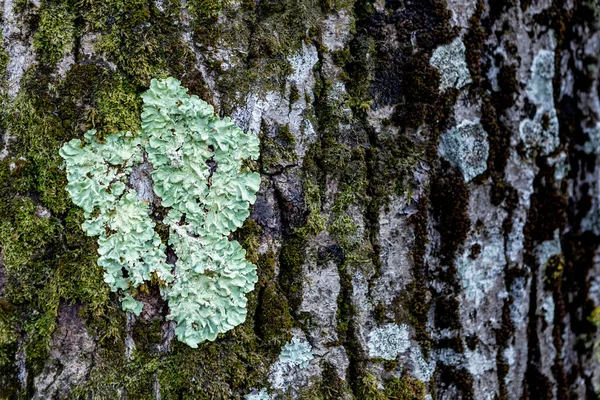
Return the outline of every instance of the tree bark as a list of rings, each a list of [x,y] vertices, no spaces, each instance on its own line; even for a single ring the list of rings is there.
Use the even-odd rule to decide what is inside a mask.
[[[3,0],[1,69],[0,238],[0,398],[239,399],[264,387],[272,398],[331,399],[596,399],[600,389],[597,327],[600,323],[600,3],[596,0],[152,0]],[[97,264],[96,242],[82,233],[83,212],[69,201],[58,148],[92,128],[104,133],[139,129],[142,93],[152,79],[168,76],[181,80],[182,85],[261,139],[261,158],[252,168],[261,173],[262,185],[249,219],[234,235],[258,269],[259,281],[249,297],[247,322],[194,350],[176,340],[156,281],[138,289],[145,308],[139,317],[121,312],[118,295],[110,293]],[[314,357],[307,367],[288,372],[282,385],[272,383],[273,365],[292,336],[309,343]]]

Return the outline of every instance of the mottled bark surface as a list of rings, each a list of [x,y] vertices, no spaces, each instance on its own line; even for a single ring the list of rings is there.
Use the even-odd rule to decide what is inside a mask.
[[[0,398],[240,399],[255,389],[267,388],[272,398],[331,399],[595,399],[600,390],[597,326],[600,322],[600,3],[596,0],[356,0],[3,0],[0,102],[0,249]],[[117,295],[109,292],[97,263],[95,241],[81,232],[82,212],[69,201],[58,148],[92,127],[104,133],[139,129],[140,97],[153,77],[175,76],[186,87],[261,139],[261,159],[253,167],[262,174],[262,185],[250,219],[235,235],[258,268],[259,282],[250,296],[246,323],[195,350],[173,339],[173,325],[165,321],[168,310],[154,282],[140,288],[138,296],[145,304],[140,318],[121,311]],[[308,367],[289,374],[282,386],[269,380],[271,367],[292,335],[309,342],[315,355]],[[399,331],[393,355],[387,357],[376,341]]]

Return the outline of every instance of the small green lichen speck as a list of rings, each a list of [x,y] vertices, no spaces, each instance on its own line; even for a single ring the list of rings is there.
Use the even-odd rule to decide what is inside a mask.
[[[152,80],[149,90],[143,94],[142,128],[139,133],[121,132],[99,138],[94,130],[86,133],[84,142],[74,139],[60,149],[69,181],[67,189],[74,203],[84,209],[86,220],[82,227],[89,236],[98,236],[99,265],[105,269],[105,280],[113,291],[123,291],[122,308],[139,315],[143,305],[133,298],[137,287],[156,276],[162,284],[161,293],[168,301],[171,313],[166,318],[177,321],[176,334],[180,340],[193,347],[241,324],[246,318],[246,294],[252,290],[257,280],[256,266],[245,259],[245,252],[237,242],[229,240],[229,234],[242,226],[249,213],[249,205],[255,201],[260,182],[260,175],[243,170],[242,160],[259,158],[259,140],[255,135],[243,133],[229,118],[221,119],[215,115],[212,107],[195,96],[190,96],[177,79]],[[163,223],[169,227],[168,244],[163,243],[155,230],[155,223],[149,215],[150,205],[139,198],[130,181],[133,169],[147,160],[153,168],[154,192],[168,211]],[[177,260],[173,273],[166,257],[167,244],[176,252]]]

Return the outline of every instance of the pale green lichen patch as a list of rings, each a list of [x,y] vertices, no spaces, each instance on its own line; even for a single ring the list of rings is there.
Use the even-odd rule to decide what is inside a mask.
[[[300,341],[299,337],[294,337],[291,342],[288,343],[283,347],[278,361],[287,366],[292,368],[297,366],[301,368],[306,368],[311,360],[313,359],[312,349],[309,343]]]
[[[302,341],[295,335],[292,340],[283,346],[279,358],[271,368],[270,373],[269,380],[273,388],[278,389],[285,389],[293,378],[294,374],[299,370],[307,368],[310,362],[314,357],[311,345],[307,342]]]
[[[64,145],[60,152],[65,161],[69,183],[67,188],[75,204],[84,209],[86,220],[82,227],[89,236],[99,236],[99,263],[105,270],[105,279],[113,291],[122,290],[127,294],[122,304],[124,309],[139,314],[142,304],[133,299],[135,289],[156,274],[162,284],[161,293],[169,301],[170,313],[167,318],[177,321],[176,334],[180,340],[193,347],[241,324],[246,318],[246,294],[252,290],[257,280],[256,266],[245,259],[245,251],[237,242],[228,240],[229,235],[243,224],[249,214],[248,206],[255,201],[260,182],[260,175],[243,170],[243,160],[258,158],[259,143],[256,136],[242,132],[229,118],[221,119],[215,116],[213,108],[196,96],[190,96],[177,80],[170,78],[160,81],[152,80],[150,89],[143,94],[142,130],[137,136],[128,132],[108,135],[100,143],[92,130],[85,135],[85,143],[75,139]],[[154,191],[168,211],[163,223],[169,227],[168,243],[178,255],[174,273],[166,262],[166,246],[154,230],[155,224],[149,216],[149,205],[138,197],[128,181],[134,167],[146,160],[153,166]],[[122,267],[128,272],[125,278],[122,272]]]
[[[134,138],[130,132],[106,136],[104,144],[97,141],[94,130],[85,134],[85,142],[75,139],[65,144],[59,152],[65,161],[68,181],[67,190],[75,204],[83,208],[86,220],[81,227],[88,236],[98,236],[98,264],[105,269],[104,279],[113,291],[123,290],[127,295],[123,301],[123,309],[139,315],[142,304],[133,300],[130,288],[135,288],[151,278],[151,273],[155,272],[163,281],[172,281],[172,276],[164,255],[165,247],[154,230],[154,224],[148,214],[148,205],[138,200],[136,193],[125,185],[126,180],[134,165],[142,162],[142,151],[139,138]],[[126,278],[122,270],[127,272]]]

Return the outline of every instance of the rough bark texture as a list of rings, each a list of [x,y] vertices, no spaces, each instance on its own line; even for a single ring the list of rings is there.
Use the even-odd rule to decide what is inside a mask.
[[[274,398],[329,399],[595,399],[600,390],[597,326],[600,322],[600,5],[598,0],[38,0],[2,0],[0,127],[3,147],[0,158],[0,398],[241,399],[253,389],[267,388]],[[262,174],[262,186],[250,219],[235,235],[258,267],[259,283],[249,297],[249,316],[244,324],[195,350],[173,339],[173,326],[164,320],[168,310],[153,283],[139,289],[146,308],[139,318],[121,312],[117,296],[109,292],[96,263],[96,243],[81,232],[82,212],[68,200],[58,148],[93,127],[105,133],[139,128],[140,94],[153,77],[174,76],[196,94],[261,138],[261,158],[255,167]],[[269,369],[293,334],[310,342],[315,356],[308,368],[299,370],[279,389],[270,386]],[[380,359],[370,350],[375,336],[393,323],[409,331],[395,360]]]

